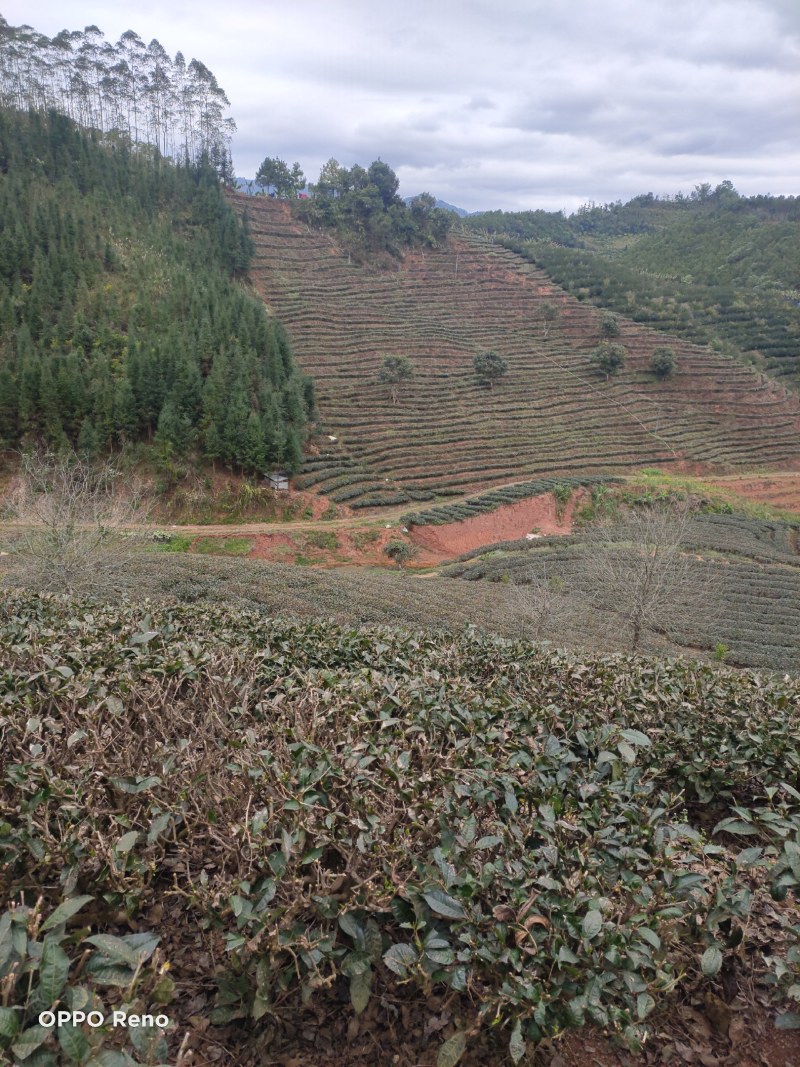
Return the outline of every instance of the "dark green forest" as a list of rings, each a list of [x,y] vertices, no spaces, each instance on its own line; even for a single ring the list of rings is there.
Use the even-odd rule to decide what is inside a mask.
[[[423,193],[406,204],[398,194],[399,181],[393,169],[379,158],[365,168],[357,163],[347,169],[332,158],[322,168],[318,182],[311,186],[311,197],[296,202],[293,207],[295,215],[308,223],[334,230],[348,251],[359,260],[381,254],[398,258],[406,248],[437,246],[445,241],[455,219],[452,213],[436,207],[436,200],[430,193]],[[266,159],[259,171],[259,176],[267,164],[281,164],[286,169],[282,161]]]
[[[314,401],[312,382],[297,371],[283,330],[235,279],[246,272],[253,247],[246,229],[225,201],[216,171],[206,163],[177,165],[165,161],[154,146],[132,145],[128,139],[78,127],[65,114],[0,110],[0,441],[5,449],[45,444],[95,455],[137,440],[153,441],[164,458],[196,455],[249,473],[276,463],[297,470]]]
[[[698,185],[692,194],[660,199],[648,193],[623,204],[587,205],[570,217],[557,212],[489,212],[469,217],[464,223],[468,229],[499,237],[505,245],[536,264],[573,295],[653,327],[752,360],[794,388],[800,387],[800,197],[740,196],[728,180],[715,187]]]

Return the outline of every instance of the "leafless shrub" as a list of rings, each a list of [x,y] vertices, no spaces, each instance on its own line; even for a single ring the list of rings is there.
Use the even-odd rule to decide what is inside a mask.
[[[3,548],[9,555],[12,580],[21,585],[32,586],[42,591],[63,591],[106,594],[114,590],[118,574],[129,564],[137,542],[145,537],[146,511],[141,487],[132,480],[126,480],[112,459],[97,464],[89,463],[72,453],[39,452],[23,454],[17,483],[6,502],[5,513],[7,524],[2,536]]]
[[[562,635],[565,623],[576,615],[578,604],[567,592],[565,582],[560,575],[551,572],[545,567],[543,571],[530,570],[516,578],[510,589],[523,637],[531,641],[552,640]]]
[[[591,603],[614,612],[623,620],[632,652],[638,650],[648,630],[669,634],[679,621],[698,614],[708,618],[717,600],[711,569],[696,567],[696,560],[689,547],[690,514],[686,506],[664,505],[630,511],[613,523],[596,527],[588,535],[585,553],[584,585]]]

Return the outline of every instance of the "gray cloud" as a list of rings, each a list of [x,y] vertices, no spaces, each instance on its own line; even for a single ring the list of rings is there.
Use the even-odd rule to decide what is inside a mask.
[[[233,145],[236,172],[251,176],[266,154],[299,161],[311,178],[331,154],[347,165],[381,157],[396,167],[404,194],[427,190],[471,210],[484,207],[572,209],[589,200],[611,201],[650,191],[662,194],[729,177],[742,192],[796,193],[800,159],[800,4],[795,0],[682,0],[645,4],[638,0],[579,0],[557,5],[548,0],[408,0],[399,6],[386,0],[308,0],[301,7],[257,0],[140,2],[136,8],[90,0],[39,0],[33,14],[28,0],[5,0],[3,14],[11,23],[32,22],[45,34],[95,23],[113,40],[130,27],[147,41],[156,36],[170,53],[180,50],[207,63],[228,93],[239,129]]]

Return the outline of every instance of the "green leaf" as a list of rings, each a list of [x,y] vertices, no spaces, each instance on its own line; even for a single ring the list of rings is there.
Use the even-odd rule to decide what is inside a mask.
[[[122,964],[110,963],[102,957],[96,956],[89,960],[86,969],[86,974],[91,977],[95,984],[112,986],[123,988],[129,986],[134,976],[134,970]]]
[[[454,1067],[460,1060],[467,1047],[467,1034],[463,1031],[459,1031],[454,1034],[440,1047],[436,1063],[436,1067]]]
[[[105,934],[98,934],[87,937],[85,941],[99,949],[103,955],[113,961],[123,963],[135,969],[138,965],[139,960],[136,952],[122,938]]]
[[[490,848],[502,843],[502,837],[495,835],[491,835],[480,838],[476,843],[474,848],[479,849],[483,849]]]
[[[27,1029],[21,1033],[16,1041],[11,1046],[12,1051],[18,1059],[23,1060],[27,1058],[47,1040],[51,1032],[49,1028],[37,1024]]]
[[[136,1067],[135,1061],[127,1054],[128,1053],[107,1049],[98,1052],[86,1063],[85,1067]]]
[[[94,899],[92,896],[86,895],[68,899],[61,903],[42,924],[41,931],[45,932],[55,927],[64,923],[88,903]]]
[[[752,847],[741,851],[736,857],[735,861],[737,868],[748,868],[753,866],[760,858],[763,851],[762,847]]]
[[[644,1020],[653,1009],[655,1006],[655,1001],[653,997],[646,993],[640,993],[637,999],[637,1015],[640,1020]]]
[[[338,924],[342,930],[360,947],[364,944],[364,931],[362,925],[353,913],[344,913],[338,916]]]
[[[149,1063],[162,1063],[166,1061],[169,1054],[167,1044],[161,1031],[155,1025],[145,1027],[130,1027],[128,1033],[131,1043],[139,1054]]]
[[[651,747],[652,743],[649,737],[640,731],[633,729],[626,729],[621,731],[621,736],[630,744],[634,746]]]
[[[153,844],[158,838],[168,827],[172,818],[171,813],[162,813],[154,818],[147,835],[147,844]]]
[[[350,980],[350,994],[351,1002],[356,1014],[360,1014],[366,1007],[369,1001],[372,985],[373,971],[369,967],[361,973],[353,975]]]
[[[728,818],[719,822],[712,831],[712,836],[721,831],[725,831],[732,834],[749,835],[757,835],[759,831],[755,826],[742,820],[732,818]]]
[[[12,1008],[6,1007],[0,1007],[0,1038],[14,1038],[19,1031],[20,1019],[20,1015],[18,1011]]]
[[[389,969],[402,978],[406,978],[409,970],[416,966],[419,957],[417,952],[411,945],[402,943],[391,946],[383,956],[383,962]]]
[[[73,1024],[61,1024],[57,1029],[57,1035],[60,1047],[69,1060],[80,1063],[87,1056],[90,1047],[86,1038],[81,1029]]]
[[[520,1062],[524,1055],[526,1050],[526,1045],[522,1036],[521,1021],[517,1019],[512,1032],[509,1044],[509,1051],[512,1059],[515,1064]]]
[[[120,838],[116,843],[113,850],[120,855],[127,855],[136,843],[140,834],[136,831],[129,831]]]
[[[58,1067],[54,1054],[42,1045],[27,1057],[24,1062],[24,1067]]]
[[[434,913],[443,917],[454,919],[465,918],[466,914],[461,904],[443,891],[438,889],[434,889],[422,894],[431,909]]]
[[[121,940],[134,951],[138,962],[145,962],[150,958],[160,942],[161,939],[159,935],[147,932],[126,935]]]
[[[147,644],[154,638],[158,636],[158,632],[150,630],[137,633],[131,638],[130,643],[131,646]]]
[[[703,954],[701,961],[701,969],[703,974],[707,977],[711,977],[717,974],[721,968],[723,960],[723,956],[722,952],[718,946],[712,944]]]
[[[58,1000],[67,981],[70,965],[70,961],[68,956],[55,940],[45,939],[39,970],[39,1001],[49,1007]]]
[[[617,746],[619,751],[626,763],[632,765],[636,763],[636,753],[634,748],[623,740]]]
[[[603,923],[602,914],[596,910],[590,910],[584,917],[582,924],[582,935],[585,939],[590,940],[594,938],[601,931]]]
[[[374,919],[368,919],[365,928],[365,947],[368,956],[373,963],[377,962],[381,957],[383,949],[383,940],[378,926]]]
[[[257,1021],[265,1015],[271,1009],[271,1003],[270,999],[256,992],[253,1002],[251,1013],[253,1020]]]
[[[161,784],[161,777],[152,775],[144,778],[135,777],[115,778],[110,779],[111,783],[119,790],[124,793],[135,794],[145,791],[157,785]]]
[[[477,821],[474,815],[470,815],[465,821],[462,827],[460,836],[466,845],[471,844],[475,838],[477,830]]]
[[[355,951],[347,954],[340,965],[340,969],[343,975],[350,978],[370,970],[370,962],[369,958],[365,952]]]
[[[659,950],[661,947],[661,940],[657,934],[651,929],[647,927],[640,927],[637,931],[640,937],[644,938],[654,949]]]
[[[793,1012],[789,1012],[776,1017],[775,1022],[775,1028],[785,1030],[800,1030],[800,1014]]]

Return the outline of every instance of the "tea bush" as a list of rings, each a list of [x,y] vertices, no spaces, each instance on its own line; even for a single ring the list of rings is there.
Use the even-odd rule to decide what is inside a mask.
[[[140,971],[144,1011],[168,998],[175,1027],[165,1035],[172,1056],[190,1014],[211,1014],[206,1043],[235,1021],[237,1042],[255,1041],[280,1019],[299,1018],[314,999],[342,1013],[333,989],[344,983],[355,1015],[386,990],[449,991],[476,1028],[504,1035],[514,1061],[542,1039],[590,1023],[636,1047],[653,1031],[649,1020],[679,984],[710,984],[743,966],[742,941],[780,997],[794,997],[800,840],[800,682],[694,664],[612,656],[585,659],[467,630],[461,636],[268,619],[261,612],[215,607],[102,606],[83,601],[8,593],[0,633],[0,812],[0,888],[7,899],[42,896],[40,910],[0,920],[0,983],[12,990],[0,1019],[0,1038],[25,1065],[71,1061],[62,1036],[37,1031],[15,1052],[37,976],[19,981],[23,925],[48,976],[35,1005],[86,1002],[103,976],[126,967],[159,937],[175,986],[157,988],[164,974]],[[61,954],[91,944],[85,982]],[[60,939],[65,906],[77,915],[91,896],[79,929]],[[766,920],[757,903],[769,893],[792,906]],[[464,1027],[446,1038],[457,1049],[468,1041]],[[112,987],[127,997],[132,975]]]

